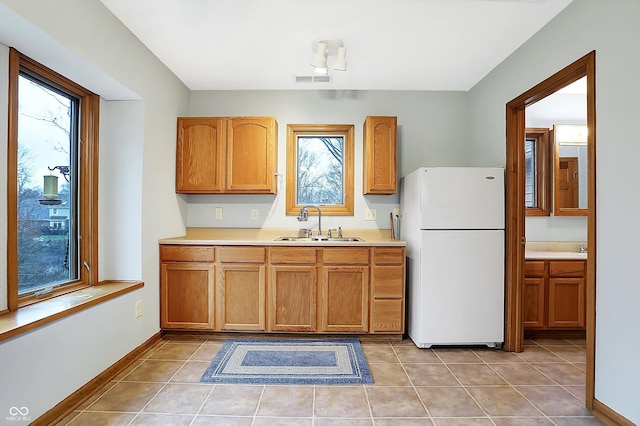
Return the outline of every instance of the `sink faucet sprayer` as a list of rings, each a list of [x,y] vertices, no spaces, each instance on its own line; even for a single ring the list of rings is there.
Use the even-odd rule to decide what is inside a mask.
[[[303,222],[308,220],[308,208],[311,207],[317,209],[318,213],[318,237],[319,239],[322,235],[321,222],[321,210],[319,206],[313,205],[306,205],[302,207],[301,208],[297,217],[298,222]]]

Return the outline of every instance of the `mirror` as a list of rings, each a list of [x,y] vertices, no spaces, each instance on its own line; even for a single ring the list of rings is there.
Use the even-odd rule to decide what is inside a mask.
[[[576,216],[587,215],[587,125],[553,125],[554,153],[554,187],[553,191],[554,197],[554,215]]]
[[[286,209],[287,215],[297,215],[301,207],[305,205],[316,205],[321,206],[323,215],[353,215],[353,189],[354,125],[301,125],[289,124],[287,128],[287,168],[286,191]]]

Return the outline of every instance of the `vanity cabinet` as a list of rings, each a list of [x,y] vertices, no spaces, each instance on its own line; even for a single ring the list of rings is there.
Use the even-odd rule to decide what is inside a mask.
[[[214,280],[215,276],[214,251],[213,247],[198,247],[174,245],[174,246],[160,246],[160,294],[161,298],[160,315],[161,329],[193,329],[214,330]]]
[[[277,157],[277,123],[274,117],[179,117],[177,123],[176,172],[176,192],[181,193],[276,194],[275,174]]]
[[[216,247],[216,254],[218,261],[218,270],[216,284],[216,315],[217,329],[229,331],[266,331],[265,299],[266,287],[265,274],[266,264],[264,247],[253,247],[239,246],[237,247]]]
[[[525,276],[523,290],[523,312],[525,329],[550,330],[585,330],[586,276],[586,260],[525,260]]]
[[[324,248],[322,255],[322,275],[320,300],[321,312],[321,323],[320,332],[357,332],[364,333],[368,331],[369,256],[369,248],[348,248]]]
[[[397,190],[397,116],[367,116],[363,128],[363,155],[364,159],[363,172],[363,191],[364,195],[373,194],[395,194]]]
[[[317,249],[308,247],[270,247],[270,264],[268,294],[268,331],[293,332],[316,332],[317,302]]]

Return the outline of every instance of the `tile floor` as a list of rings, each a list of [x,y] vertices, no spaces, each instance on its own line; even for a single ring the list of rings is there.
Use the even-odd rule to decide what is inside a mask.
[[[391,343],[362,343],[375,381],[373,385],[298,386],[288,385],[229,385],[199,384],[199,378],[222,345],[220,341],[165,338],[62,421],[60,425],[304,425],[439,425],[523,425],[601,425],[584,407],[585,377],[585,342],[581,340],[527,340],[524,352],[520,354],[477,348],[451,348],[419,349],[409,340]]]

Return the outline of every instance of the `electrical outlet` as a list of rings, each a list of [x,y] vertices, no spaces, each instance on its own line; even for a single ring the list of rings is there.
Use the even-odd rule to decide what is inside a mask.
[[[399,217],[400,213],[400,209],[398,208],[393,208],[392,213],[394,218]]]
[[[216,220],[221,220],[223,217],[223,209],[220,207],[216,207],[214,216]]]
[[[377,210],[375,209],[365,209],[365,220],[370,221],[374,221],[376,220]]]
[[[141,300],[137,300],[135,304],[135,317],[137,318],[142,316],[142,302]]]
[[[259,218],[259,209],[251,209],[251,219],[254,220],[258,220]]]

